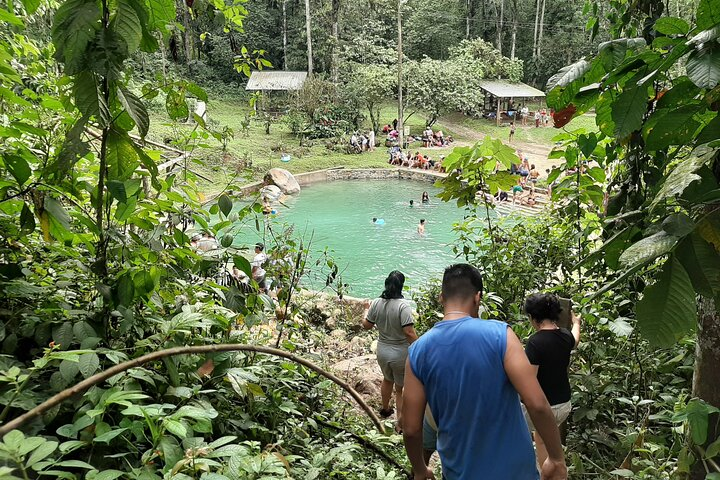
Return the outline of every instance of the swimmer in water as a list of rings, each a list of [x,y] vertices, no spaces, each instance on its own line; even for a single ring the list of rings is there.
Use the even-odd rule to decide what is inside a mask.
[[[422,203],[429,203],[429,195],[427,191],[424,191],[422,194]]]
[[[409,206],[412,207],[414,206],[414,200],[411,199],[409,202]]]
[[[373,217],[373,224],[378,225],[383,225],[385,224],[385,220],[381,218],[379,218]]]
[[[420,222],[417,228],[417,233],[423,236],[425,235],[425,219],[420,219]]]

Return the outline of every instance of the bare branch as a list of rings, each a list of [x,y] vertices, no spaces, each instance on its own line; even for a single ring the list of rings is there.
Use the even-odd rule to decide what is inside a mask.
[[[385,433],[384,426],[374,412],[365,402],[357,391],[338,377],[307,360],[285,351],[269,347],[243,344],[218,344],[212,345],[176,347],[150,353],[114,366],[102,372],[98,373],[71,387],[60,392],[31,410],[5,424],[0,427],[0,438],[12,430],[19,428],[23,424],[76,395],[81,393],[115,375],[150,362],[177,355],[235,351],[251,351],[285,358],[306,367],[327,378],[348,392],[358,404],[367,414],[381,433]]]

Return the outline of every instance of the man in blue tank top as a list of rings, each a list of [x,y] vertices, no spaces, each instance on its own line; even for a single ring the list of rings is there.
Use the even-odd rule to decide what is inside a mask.
[[[477,319],[482,293],[482,276],[476,268],[466,264],[457,264],[447,268],[444,273],[441,298],[444,308],[444,319],[410,346],[406,367],[403,412],[403,427],[406,449],[416,480],[435,478],[423,460],[422,429],[425,404],[429,405],[438,427],[437,448],[441,458],[444,477],[448,480],[536,480],[538,475],[531,438],[520,405],[522,399],[539,434],[545,442],[549,456],[541,471],[542,480],[566,480],[567,474],[559,432],[552,412],[518,338],[504,322]]]

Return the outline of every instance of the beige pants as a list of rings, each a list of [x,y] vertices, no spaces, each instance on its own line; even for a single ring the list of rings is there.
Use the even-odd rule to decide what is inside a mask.
[[[570,401],[567,402],[551,406],[551,409],[556,421],[556,424],[559,425],[566,420],[569,415],[571,411],[572,405]],[[529,428],[531,432],[535,431],[535,428],[529,415],[524,405],[525,404],[521,404],[524,415]]]

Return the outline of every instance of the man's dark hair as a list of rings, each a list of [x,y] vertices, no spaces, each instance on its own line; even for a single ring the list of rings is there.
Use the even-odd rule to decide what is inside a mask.
[[[396,270],[391,272],[388,276],[385,281],[385,288],[380,297],[386,299],[396,299],[403,298],[402,291],[404,284],[405,280],[405,276],[401,272]]]
[[[546,320],[557,322],[562,311],[561,305],[557,296],[553,294],[543,293],[536,293],[527,297],[524,304],[524,311],[528,314],[535,320],[539,322]]]
[[[482,276],[479,270],[473,266],[468,264],[455,264],[446,268],[444,272],[442,286],[442,294],[445,299],[467,298],[473,296],[478,292],[483,293],[483,285]]]

